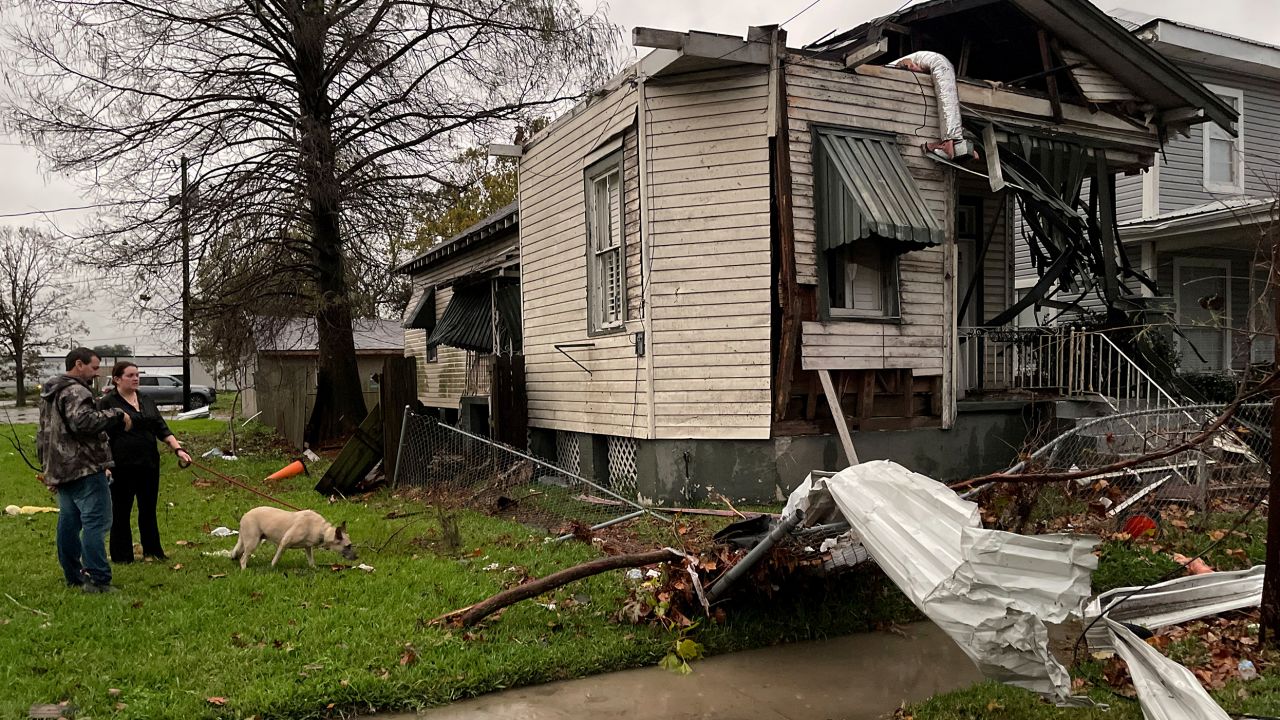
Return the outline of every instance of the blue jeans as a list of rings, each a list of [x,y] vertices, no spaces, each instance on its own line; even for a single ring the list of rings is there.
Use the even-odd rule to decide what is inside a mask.
[[[67,585],[79,585],[87,580],[97,584],[105,585],[111,583],[111,571],[107,558],[105,538],[112,525],[112,510],[108,479],[105,472],[98,472],[58,486],[59,512],[56,535],[57,552]]]

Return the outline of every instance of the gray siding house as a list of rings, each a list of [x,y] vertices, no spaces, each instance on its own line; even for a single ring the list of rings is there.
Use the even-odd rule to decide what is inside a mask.
[[[1149,169],[1117,178],[1116,210],[1120,240],[1134,261],[1156,284],[1143,290],[1149,306],[1163,313],[1178,373],[1240,371],[1249,363],[1272,362],[1273,352],[1271,301],[1264,296],[1272,246],[1265,239],[1277,222],[1277,193],[1280,189],[1280,47],[1137,12],[1116,9],[1112,16],[1141,40],[1170,59],[1239,113],[1235,136],[1211,121],[1189,126],[1189,132],[1169,136]],[[1076,313],[1041,304],[1027,309],[1014,322],[1023,329],[1077,318]],[[1015,255],[1014,296],[1026,294],[1038,279],[1025,245]],[[1079,308],[1095,312],[1103,310],[1096,297],[1085,293]],[[1019,217],[1013,218],[1018,233],[1024,229]]]
[[[1149,171],[1120,180],[1117,207],[1121,239],[1141,256],[1144,267],[1157,282],[1160,293],[1168,297],[1178,332],[1174,337],[1180,371],[1189,372],[1239,370],[1251,362],[1272,362],[1274,349],[1270,300],[1264,297],[1272,247],[1263,239],[1277,220],[1276,201],[1280,186],[1280,47],[1164,19],[1119,10],[1117,19],[1130,25],[1136,36],[1162,52],[1239,111],[1238,136],[1233,138],[1211,122],[1195,126],[1188,136],[1172,138]]]

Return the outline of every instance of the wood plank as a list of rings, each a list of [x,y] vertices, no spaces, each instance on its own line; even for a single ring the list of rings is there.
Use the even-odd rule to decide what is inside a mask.
[[[825,368],[817,372],[841,441],[841,446],[847,463],[851,466],[859,463],[858,458],[845,419],[839,397],[836,393],[829,373]]]

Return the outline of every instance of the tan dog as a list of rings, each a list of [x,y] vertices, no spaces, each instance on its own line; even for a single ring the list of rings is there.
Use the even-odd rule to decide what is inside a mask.
[[[356,560],[356,554],[346,531],[346,523],[336,527],[329,523],[319,514],[310,510],[291,512],[273,507],[261,506],[246,512],[240,521],[239,538],[230,557],[239,559],[241,570],[246,568],[248,560],[262,540],[268,540],[278,546],[270,565],[274,568],[286,548],[304,548],[310,566],[314,568],[313,548],[320,547],[339,552],[345,559]]]

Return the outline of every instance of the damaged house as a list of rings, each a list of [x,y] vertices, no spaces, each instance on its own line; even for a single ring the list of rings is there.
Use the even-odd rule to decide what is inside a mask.
[[[802,48],[790,48],[777,28],[751,28],[746,38],[637,28],[634,42],[655,49],[520,147],[519,248],[524,374],[531,450],[627,493],[658,501],[718,492],[734,497],[771,498],[794,486],[812,469],[843,467],[847,456],[892,459],[943,480],[1005,465],[1026,434],[1022,403],[966,400],[970,388],[1002,382],[1006,353],[965,328],[998,328],[1036,304],[1067,303],[1086,288],[1115,312],[1138,312],[1155,286],[1116,238],[1116,178],[1151,167],[1164,140],[1205,121],[1234,134],[1235,109],[1085,0],[963,0],[920,4]],[[1038,269],[1034,288],[1014,293],[1014,258],[1022,244]]]

